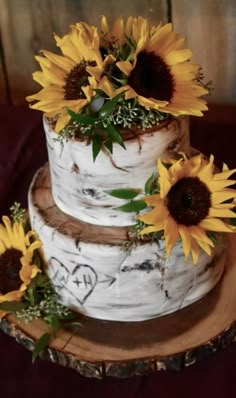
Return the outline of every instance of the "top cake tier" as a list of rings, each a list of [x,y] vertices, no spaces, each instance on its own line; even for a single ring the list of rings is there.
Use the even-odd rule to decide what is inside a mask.
[[[82,221],[93,224],[108,226],[129,226],[135,223],[133,214],[114,210],[115,207],[120,206],[126,202],[112,196],[106,192],[116,189],[133,188],[143,190],[146,181],[156,169],[157,160],[173,156],[177,152],[181,151],[188,153],[190,148],[189,141],[189,126],[187,117],[167,120],[154,127],[145,131],[137,130],[129,130],[122,132],[126,150],[118,144],[114,144],[112,155],[105,147],[99,154],[94,163],[91,147],[85,140],[80,139],[70,140],[62,144],[57,140],[58,136],[44,117],[44,127],[46,135],[52,183],[52,193],[56,204],[62,211]]]

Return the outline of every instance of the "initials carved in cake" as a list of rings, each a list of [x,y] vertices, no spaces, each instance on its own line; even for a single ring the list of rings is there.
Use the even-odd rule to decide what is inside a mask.
[[[78,264],[70,271],[64,264],[54,257],[52,257],[49,262],[51,271],[52,272],[51,277],[53,283],[59,295],[67,293],[81,305],[83,305],[92,293],[94,289],[97,284],[104,284],[104,286],[109,287],[115,282],[116,278],[109,275],[104,274],[98,282],[98,276],[94,269],[90,266],[86,264]]]
[[[59,294],[60,294],[62,290],[65,291],[76,299],[79,304],[82,306],[93,291],[97,283],[97,275],[93,268],[88,265],[84,264],[79,264],[74,267],[72,271],[69,271],[67,267],[57,259],[53,257],[49,262],[53,273],[52,276],[52,280]]]

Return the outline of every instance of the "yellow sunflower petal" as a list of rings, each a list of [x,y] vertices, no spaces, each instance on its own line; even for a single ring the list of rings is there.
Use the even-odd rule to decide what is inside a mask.
[[[58,47],[60,47],[61,51],[62,51],[63,55],[69,58],[77,64],[77,63],[81,62],[81,58],[78,53],[78,52],[73,44],[70,39],[69,35],[66,35],[62,38],[61,39],[58,35],[54,34],[54,37]]]
[[[21,297],[22,297],[23,293],[22,293],[18,290],[14,290],[16,291],[12,291],[3,295],[0,295],[0,303],[8,301],[20,301]]]
[[[14,244],[14,237],[12,228],[12,224],[10,220],[7,216],[3,216],[2,218],[3,222],[5,225],[5,226],[8,236],[9,241],[11,245]]]
[[[234,208],[235,208],[235,203],[233,202],[228,203],[227,201],[227,203],[223,203],[212,205],[212,208],[217,209],[230,209],[230,210]]]
[[[7,249],[11,248],[12,246],[12,244],[5,227],[4,226],[0,224],[0,239],[2,243],[6,248]]]
[[[208,245],[212,247],[214,247],[214,244],[212,240],[208,237],[204,229],[198,225],[199,226],[192,226],[188,227],[189,232],[194,239],[198,242],[200,241],[204,242]]]
[[[131,72],[133,67],[132,66],[130,62],[128,61],[124,61],[122,62],[117,62],[116,65],[126,76],[130,76],[129,75]]]
[[[101,29],[102,33],[106,34],[106,32],[107,34],[109,29],[106,17],[103,15],[102,14],[101,21]]]
[[[213,178],[215,180],[224,180],[229,178],[232,174],[236,173],[236,169],[229,170],[227,169],[220,173],[216,173]]]
[[[68,124],[70,120],[70,116],[68,112],[67,111],[63,111],[58,118],[55,128],[55,132],[58,133]]]
[[[211,217],[231,218],[236,218],[236,213],[226,208],[217,208],[219,209],[214,208],[210,208],[208,216]]]
[[[163,26],[159,25],[156,29],[156,31],[153,30],[152,33],[149,43],[148,42],[147,47],[148,51],[155,51],[157,48],[158,50],[159,43],[161,47],[170,33],[172,29],[172,25],[173,24],[169,23]]]
[[[18,249],[23,253],[25,253],[26,249],[25,240],[25,234],[24,229],[22,223],[14,223],[13,228],[13,232],[14,246]]]
[[[228,225],[221,220],[214,218],[207,218],[203,220],[202,220],[199,225],[203,228],[210,231],[221,232],[232,232],[235,230],[229,225]]]
[[[1,235],[0,237],[0,255],[4,253],[6,249],[6,247],[2,241],[1,239]]]
[[[197,243],[201,249],[207,253],[209,257],[212,253],[212,248],[205,242],[201,240],[197,240]]]
[[[188,166],[187,162],[186,161],[183,165],[183,159],[180,159],[174,163],[169,169],[168,171],[171,176],[170,180],[172,185],[173,185],[179,180],[184,177],[187,173],[186,166]],[[188,168],[189,170],[189,167]]]
[[[169,191],[171,187],[170,175],[167,168],[165,167],[160,159],[158,159],[158,168],[159,176],[160,192],[160,196],[162,199],[166,196]]]
[[[218,192],[214,192],[211,194],[211,198],[212,204],[213,206],[220,203],[230,199],[232,199],[236,197],[236,190],[230,189],[226,189],[228,190],[222,190]]]
[[[63,56],[58,55],[51,52],[50,51],[42,50],[42,53],[51,61],[56,65],[61,68],[68,73],[75,67],[75,63],[70,59]]]
[[[229,186],[234,184],[236,182],[232,180],[211,180],[213,181],[209,181],[207,185],[211,192],[219,191]]]
[[[3,319],[9,312],[1,310],[0,311],[0,319]]]
[[[165,224],[164,229],[164,234],[166,245],[166,250],[167,256],[169,256],[173,247],[178,239],[179,237],[179,233],[178,226],[174,220],[170,217],[168,217],[164,224]]]
[[[37,240],[34,240],[36,241],[32,242],[28,248],[29,249],[27,250],[32,252],[41,247],[42,245],[41,241]]]
[[[28,286],[33,278],[37,275],[38,272],[40,272],[39,268],[35,266],[30,265],[27,261],[27,259],[21,259],[24,264],[21,269],[19,274],[21,279],[24,283],[24,285]],[[25,260],[25,264],[24,261]]]
[[[149,234],[155,232],[161,231],[163,228],[160,226],[151,226],[147,227],[140,231],[141,236],[142,235]]]
[[[168,216],[168,212],[164,213],[158,210],[160,209],[155,207],[154,209],[138,217],[138,219],[142,221],[146,224],[152,224],[156,226],[158,225],[163,230],[165,218]]]
[[[32,74],[33,80],[40,84],[42,87],[46,87],[50,85],[50,80],[45,76],[43,72],[39,71],[37,71]],[[26,97],[26,99],[28,100],[27,98],[31,98],[30,97],[31,96]]]
[[[178,50],[172,51],[167,55],[165,56],[165,60],[168,65],[175,65],[179,63],[184,62],[188,60],[192,57],[192,53],[191,50],[185,49],[181,49],[183,50]]]
[[[186,262],[188,258],[191,248],[191,236],[187,227],[183,225],[179,225],[179,233],[182,241],[183,251],[185,256]]]
[[[163,200],[161,199],[159,194],[152,194],[154,195],[147,196],[142,199],[150,206],[158,206],[163,203]]]
[[[198,263],[197,262],[199,257],[199,247],[193,238],[191,241],[191,250],[192,260],[194,265]]]
[[[126,97],[128,99],[137,96],[138,102],[146,108],[149,109],[149,108],[151,109],[162,110],[166,108],[162,108],[168,105],[168,103],[167,101],[157,100],[154,98],[147,98],[143,96],[139,95],[131,88],[130,87],[128,92],[127,90]],[[130,95],[130,91],[131,92],[133,93],[131,97]]]
[[[207,184],[208,184],[209,180],[210,182],[213,176],[214,166],[213,161],[214,163],[214,158],[211,154],[211,156],[208,163],[206,164],[198,174],[198,178],[203,182]]]

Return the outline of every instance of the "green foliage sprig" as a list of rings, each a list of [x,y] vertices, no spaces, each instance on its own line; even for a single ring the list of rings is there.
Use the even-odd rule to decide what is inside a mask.
[[[101,90],[96,90],[96,95],[89,105],[83,109],[80,113],[76,113],[69,109],[68,110],[72,120],[72,124],[68,125],[56,139],[62,144],[72,138],[81,137],[92,143],[92,149],[94,162],[100,152],[105,146],[112,154],[113,150],[113,144],[117,143],[125,149],[125,144],[123,139],[121,130],[125,129],[129,129],[133,127],[143,130],[150,128],[158,124],[170,115],[164,114],[156,110],[149,110],[140,105],[136,99],[126,100],[124,97],[125,91],[119,94],[112,99],[108,99],[105,93]]]
[[[20,302],[14,301],[0,303],[0,309],[12,313],[19,321],[27,323],[39,318],[43,319],[50,328],[50,332],[43,334],[36,343],[35,347],[32,354],[32,360],[34,361],[38,356],[42,350],[46,348],[59,329],[64,325],[69,323],[72,324],[80,325],[80,323],[76,321],[77,315],[59,302],[59,298],[52,285],[48,277],[43,273],[36,276],[31,282],[27,289],[25,294]]]
[[[148,196],[146,195],[160,194],[160,187],[157,178],[157,174],[155,171],[146,181],[144,188],[144,193],[139,189],[117,189],[105,192],[110,195],[120,199],[129,200],[129,202],[114,209],[115,210],[126,212],[133,212],[138,213],[148,207],[144,199],[134,199],[139,195]],[[129,233],[129,239],[124,242],[123,245],[124,250],[129,252],[137,246],[138,242],[143,241],[147,241],[154,242],[158,243],[162,237],[163,231],[151,233],[148,237],[140,233],[145,227],[145,223],[139,220],[137,220],[135,224],[130,228]],[[170,167],[167,163],[165,167]]]
[[[5,311],[12,314],[20,321],[27,323],[39,318],[43,319],[50,329],[50,332],[43,334],[36,344],[32,356],[33,362],[43,349],[47,346],[58,330],[66,324],[81,325],[76,319],[78,315],[60,303],[60,299],[46,273],[44,267],[39,251],[35,250],[33,256],[32,263],[36,265],[41,271],[32,279],[20,301],[5,301],[0,304],[0,310]],[[25,209],[21,207],[20,203],[16,202],[10,208],[12,221],[15,223],[22,222],[25,233],[30,230],[30,225],[27,217],[27,213]],[[34,240],[33,235],[30,239]]]

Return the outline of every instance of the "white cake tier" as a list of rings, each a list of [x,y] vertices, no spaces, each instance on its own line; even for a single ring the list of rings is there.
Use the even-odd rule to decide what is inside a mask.
[[[138,134],[130,131],[126,131],[125,141],[126,151],[120,145],[114,144],[113,155],[106,149],[100,152],[95,162],[93,160],[91,145],[87,145],[87,141],[77,140],[69,140],[63,147],[57,140],[58,136],[44,119],[44,127],[46,133],[52,183],[52,193],[57,206],[66,213],[80,220],[97,225],[116,226],[132,225],[134,221],[133,216],[128,213],[117,212],[113,208],[124,204],[123,200],[112,197],[106,191],[123,188],[135,188],[143,190],[146,181],[156,168],[157,158],[171,156],[174,152],[183,151],[187,153],[189,149],[189,135],[188,118],[180,118],[177,120],[165,121],[155,128]]]
[[[37,233],[43,244],[43,255],[48,266],[47,271],[50,278],[64,305],[88,316],[105,320],[124,321],[142,321],[161,316],[178,310],[200,299],[210,291],[220,279],[224,269],[225,261],[222,244],[218,246],[213,256],[209,257],[204,252],[200,253],[198,264],[194,266],[191,262],[186,265],[180,242],[175,246],[170,257],[166,259],[164,242],[139,244],[129,252],[125,251],[122,245],[127,236],[128,228],[102,227],[81,222],[61,212],[55,204],[51,194],[50,181],[48,168],[44,167],[38,173],[33,181],[29,195],[29,211],[32,227]]]

